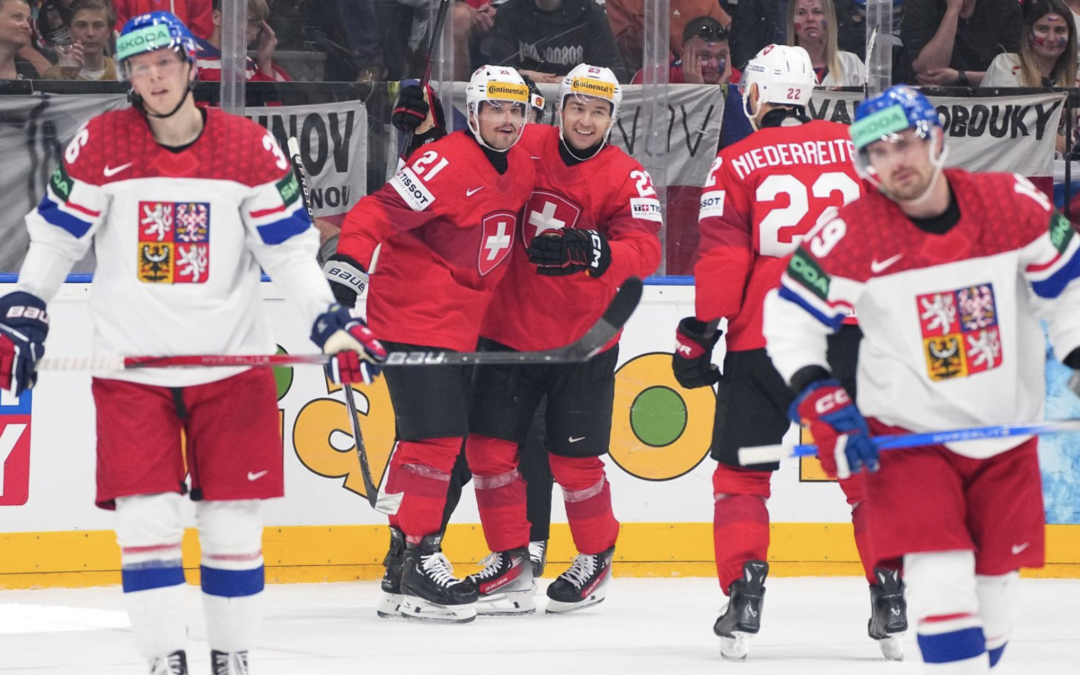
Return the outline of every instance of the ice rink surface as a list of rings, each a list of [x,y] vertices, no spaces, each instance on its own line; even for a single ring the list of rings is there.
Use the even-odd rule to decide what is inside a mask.
[[[711,629],[721,597],[714,579],[613,579],[605,603],[578,613],[557,617],[541,614],[513,619],[480,618],[472,624],[449,626],[377,618],[373,610],[378,594],[377,582],[268,586],[262,635],[251,655],[252,674],[290,674],[319,675],[412,672],[451,675],[487,672],[576,675],[698,674],[897,675],[922,672],[913,635],[906,639],[907,661],[884,662],[875,643],[865,636],[869,596],[864,581],[853,578],[779,578],[768,581],[762,632],[753,640],[749,662],[722,662]],[[0,675],[134,675],[146,673],[146,666],[136,654],[118,587],[0,592]],[[1077,675],[1080,671],[1080,580],[1022,580],[1017,627],[996,675]],[[190,586],[187,606],[190,630],[188,653],[192,674],[209,674],[209,659],[198,589]],[[546,600],[542,587],[537,599],[541,611]]]

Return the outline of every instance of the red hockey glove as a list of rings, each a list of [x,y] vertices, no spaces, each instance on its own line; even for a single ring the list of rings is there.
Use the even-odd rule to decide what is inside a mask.
[[[837,379],[818,380],[807,386],[791,405],[788,415],[794,422],[807,425],[818,448],[818,455],[824,469],[829,476],[845,479],[865,469],[873,473],[879,469],[878,449],[870,435],[868,424]]]
[[[675,378],[682,387],[690,389],[715,385],[720,379],[721,375],[716,365],[712,364],[712,352],[721,335],[721,331],[714,330],[712,335],[707,335],[708,327],[706,323],[698,320],[694,317],[686,317],[680,321],[676,333],[676,349],[672,358],[672,367]]]
[[[533,238],[527,250],[529,261],[538,266],[537,272],[541,275],[554,276],[565,276],[584,271],[590,277],[600,277],[606,272],[611,263],[611,250],[606,237],[598,231],[592,230],[564,229],[554,229],[545,231]]]
[[[385,350],[363,320],[353,317],[348,309],[338,304],[334,304],[316,319],[310,339],[327,354],[335,355],[326,366],[326,374],[333,382],[347,384],[354,382],[372,383],[381,372],[381,363],[387,358]]]
[[[48,333],[49,323],[45,302],[34,295],[24,292],[13,292],[0,299],[0,388],[10,391],[17,396],[34,386],[37,376],[35,364],[44,354],[44,342]]]

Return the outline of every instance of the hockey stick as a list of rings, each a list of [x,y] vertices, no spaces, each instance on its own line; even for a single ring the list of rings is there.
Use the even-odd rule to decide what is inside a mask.
[[[443,29],[450,2],[450,0],[440,0],[440,4],[435,21],[433,31],[429,43],[423,72],[419,84],[421,92],[425,92],[431,77],[435,52],[440,35]],[[403,161],[408,159],[405,155],[411,145],[416,129],[406,131],[399,146],[399,155]],[[429,101],[429,106],[434,105],[434,101]]]
[[[351,382],[343,382],[344,397],[353,433],[354,443],[360,466],[362,479],[365,487],[366,495],[370,505],[375,508],[378,497],[378,492],[372,476],[360,425]],[[298,142],[295,137],[290,137],[287,142],[288,152],[293,169],[301,188],[303,203],[313,223],[314,215],[311,205],[310,192]],[[325,354],[327,361],[334,357]]]
[[[382,367],[539,364],[584,362],[599,352],[621,330],[636,308],[642,295],[642,282],[635,277],[630,277],[623,284],[602,317],[578,340],[564,347],[544,351],[522,352],[498,352],[492,351],[470,352],[438,351],[390,352]],[[332,357],[320,354],[279,354],[275,355],[198,355],[111,357],[66,357],[46,358],[36,364],[37,370],[87,370],[108,371],[170,367],[269,367],[285,365],[326,365]]]
[[[878,436],[874,439],[879,450],[890,450],[968,441],[972,441],[1029,435],[1040,435],[1080,431],[1080,420],[1056,420],[1047,422],[997,425],[945,431]],[[810,443],[795,446],[775,445],[743,448],[739,450],[739,463],[744,466],[763,463],[777,462],[790,457],[815,456],[818,448]]]

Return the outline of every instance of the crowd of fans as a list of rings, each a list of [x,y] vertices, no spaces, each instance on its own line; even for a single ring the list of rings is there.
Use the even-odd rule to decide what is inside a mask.
[[[1080,0],[894,0],[893,32],[895,81],[938,86],[1077,86],[1077,24],[1080,20]],[[446,35],[452,35],[454,79],[466,79],[473,68],[484,63],[512,65],[539,82],[556,82],[580,62],[610,67],[623,82],[641,81],[647,0],[453,0]],[[249,81],[289,81],[291,64],[313,56],[319,68],[305,70],[297,79],[354,80],[396,80],[419,75],[432,13],[430,0],[246,0]],[[865,81],[866,0],[670,0],[670,83],[737,84],[741,66],[768,43],[798,45],[807,49],[822,85],[857,86]],[[114,80],[118,75],[111,55],[116,32],[130,17],[149,10],[170,10],[187,23],[200,41],[200,79],[220,80],[222,0],[0,0],[0,79],[53,79]]]

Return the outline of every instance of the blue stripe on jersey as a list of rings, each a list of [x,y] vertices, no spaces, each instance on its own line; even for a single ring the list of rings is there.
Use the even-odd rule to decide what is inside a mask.
[[[918,634],[918,642],[924,662],[937,664],[958,662],[974,658],[985,653],[985,640],[982,628],[978,627],[965,629],[934,635]]]
[[[180,585],[185,583],[185,578],[179,560],[167,563],[163,561],[154,561],[150,564],[124,565],[122,569],[122,589],[126,593]]]
[[[59,204],[51,199],[50,195],[47,191],[38,206],[38,213],[49,223],[63,229],[76,238],[81,238],[88,232],[92,224],[59,209]]]
[[[204,593],[215,596],[224,597],[244,597],[254,595],[263,591],[265,582],[264,567],[261,565],[254,569],[244,570],[225,570],[209,567],[202,565],[201,570],[201,586]]]
[[[264,243],[270,245],[280,244],[290,238],[306,231],[311,225],[311,221],[305,209],[300,207],[294,211],[292,215],[282,219],[256,228]]]
[[[1039,297],[1050,299],[1057,298],[1069,283],[1080,276],[1080,248],[1077,248],[1070,259],[1052,275],[1043,281],[1032,282],[1032,289]]]
[[[991,668],[995,667],[1002,657],[1006,645],[1004,644],[999,647],[992,649],[988,650],[989,656],[990,666]]]
[[[843,314],[830,318],[823,314],[816,308],[805,300],[797,293],[791,290],[782,284],[779,289],[779,296],[788,301],[798,305],[810,314],[820,322],[835,332],[841,327],[844,318]]]

